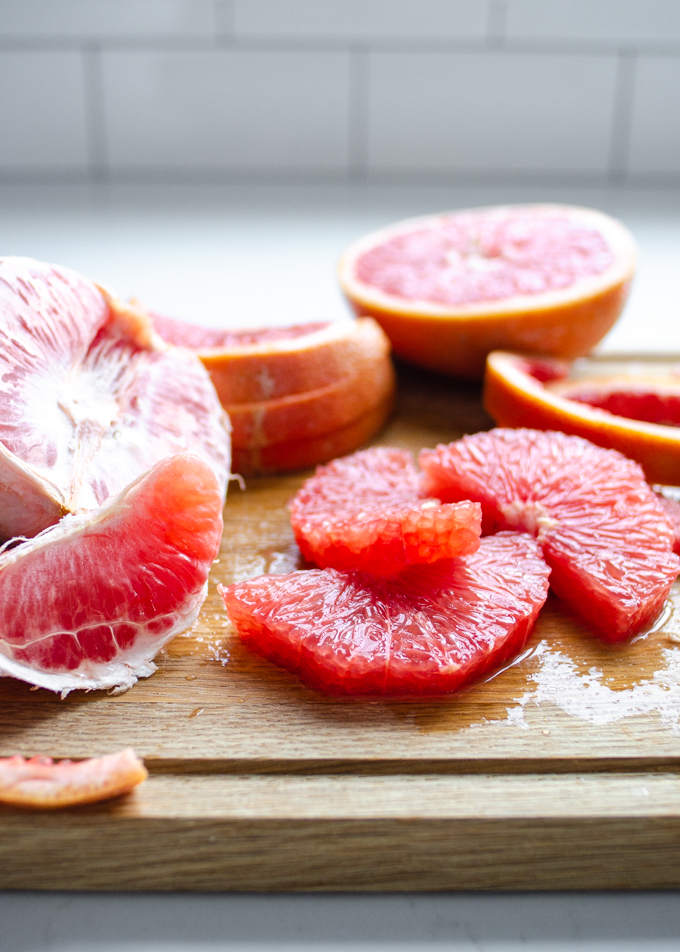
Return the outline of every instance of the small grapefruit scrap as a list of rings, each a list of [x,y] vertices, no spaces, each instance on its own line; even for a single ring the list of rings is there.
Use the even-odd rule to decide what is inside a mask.
[[[152,660],[166,642],[193,623],[206,596],[208,572],[219,547],[222,528],[222,493],[214,471],[199,457],[182,455],[165,459],[97,511],[64,517],[59,524],[0,555],[0,672],[65,695],[74,688],[123,690],[157,670]]]
[[[377,446],[318,468],[315,476],[306,481],[290,504],[291,520],[297,543],[304,558],[320,567],[348,570],[364,570],[376,575],[391,575],[411,564],[424,563],[470,554],[478,548],[481,531],[481,508],[478,503],[466,502],[443,504],[438,500],[423,498],[420,487],[420,476],[408,451]]]
[[[674,533],[663,509],[639,466],[615,451],[603,449],[583,439],[557,432],[502,428],[476,434],[420,454],[426,492],[445,501],[474,500],[482,504],[484,533],[515,528],[530,532],[538,539],[544,559],[551,568],[551,588],[578,617],[605,642],[621,642],[648,628],[660,613],[680,568],[680,559],[673,553]]]
[[[484,385],[484,405],[500,426],[527,426],[538,429],[554,429],[583,437],[598,445],[617,450],[640,464],[651,482],[672,485],[680,485],[680,377],[635,373],[569,378],[570,367],[567,363],[499,351],[489,354]]]
[[[373,316],[387,333],[397,356],[430,369],[469,378],[482,378],[486,354],[495,349],[521,350],[570,359],[588,353],[615,323],[626,300],[635,267],[636,251],[632,236],[620,222],[598,211],[565,205],[520,205],[491,207],[435,215],[403,221],[357,240],[345,253],[339,265],[340,285],[357,315]]]
[[[433,696],[455,691],[504,664],[522,650],[547,595],[549,572],[535,540],[523,533],[502,533],[483,539],[476,553],[457,559],[444,559],[430,565],[414,565],[391,577],[329,569],[299,571],[281,576],[264,576],[220,589],[228,614],[244,643],[258,654],[292,672],[307,684],[332,694],[403,696]]]
[[[0,803],[13,806],[47,809],[63,808],[107,800],[129,792],[147,779],[149,773],[131,748],[112,754],[77,762],[65,760],[54,762],[51,758],[38,756],[28,759],[18,756],[0,759]]]

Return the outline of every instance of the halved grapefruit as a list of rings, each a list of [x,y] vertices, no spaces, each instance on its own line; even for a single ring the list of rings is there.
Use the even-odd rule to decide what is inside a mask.
[[[424,473],[424,491],[445,501],[468,499],[482,503],[484,533],[518,527],[535,535],[551,571],[551,588],[604,641],[613,643],[628,639],[648,627],[660,613],[680,568],[680,559],[673,553],[674,533],[654,492],[648,485],[639,466],[615,451],[603,449],[576,436],[526,429],[497,429],[465,437],[457,442],[420,452],[420,463]]]
[[[163,458],[183,452],[195,453],[212,467],[224,494],[229,473],[230,453],[228,422],[205,370],[195,355],[162,342],[143,313],[119,302],[85,278],[69,270],[23,258],[0,258],[0,537],[30,536],[55,523],[66,513],[85,512],[96,509]]]
[[[391,575],[411,564],[424,563],[470,554],[478,549],[481,530],[481,507],[476,503],[441,504],[438,500],[423,498],[420,488],[420,478],[409,452],[392,448],[376,447],[336,460],[327,466],[319,467],[315,475],[305,482],[289,505],[296,540],[304,558],[320,567],[347,570],[364,570],[376,575]]]
[[[212,468],[196,456],[181,455],[163,460],[97,511],[64,517],[59,524],[0,555],[0,673],[64,694],[75,688],[124,690],[156,669],[152,660],[166,642],[193,623],[205,598],[210,565],[218,550],[222,528],[222,493]]]
[[[410,567],[392,577],[378,577],[362,572],[342,572],[332,569],[301,571],[281,576],[264,576],[220,589],[228,614],[244,643],[257,653],[292,672],[310,685],[332,694],[407,696],[438,695],[460,689],[521,652],[547,594],[549,573],[535,541],[525,534],[504,533],[484,539],[476,552],[463,558]]]
[[[601,446],[618,450],[641,465],[650,481],[680,486],[680,379],[676,376],[651,376],[634,373],[603,377],[569,379],[570,366],[566,363],[498,351],[489,355],[484,385],[484,405],[500,426],[525,426],[537,429],[553,429],[584,437]]]
[[[0,803],[16,806],[46,809],[61,808],[102,801],[130,792],[133,788],[146,780],[148,773],[142,761],[129,748],[116,753],[78,762],[64,760],[56,763],[49,757],[36,756],[27,760],[20,756],[0,759]]]
[[[345,253],[338,268],[341,286],[356,314],[373,316],[387,332],[396,355],[424,367],[469,378],[481,378],[487,353],[496,349],[522,350],[566,358],[584,355],[606,334],[618,317],[625,302],[635,267],[636,248],[628,229],[602,212],[564,205],[522,205],[484,208],[424,217],[401,222],[357,240]]]

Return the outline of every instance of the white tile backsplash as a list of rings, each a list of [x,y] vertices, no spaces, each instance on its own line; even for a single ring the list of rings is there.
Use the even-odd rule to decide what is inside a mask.
[[[650,42],[667,43],[680,41],[680,3],[676,0],[507,0],[507,34],[509,38],[521,37],[568,41],[593,41],[631,44]]]
[[[82,55],[77,52],[58,52],[0,51],[0,171],[22,174],[33,171],[85,172],[87,167],[86,122]]]
[[[37,36],[105,38],[124,36],[145,37],[194,35],[211,35],[215,25],[214,0],[108,0],[6,0],[2,0],[0,15],[0,36]]]
[[[487,0],[233,0],[234,27],[236,36],[328,37],[346,39],[363,39],[422,38],[481,37],[485,34],[488,14]]]
[[[672,57],[643,58],[636,63],[636,80],[633,101],[630,148],[630,167],[632,172],[680,176],[680,58]]]
[[[103,54],[103,82],[108,156],[112,169],[174,168],[252,170],[301,170],[345,172],[348,152],[348,54],[341,52],[245,51],[217,50],[200,52],[108,52]]]
[[[369,69],[369,166],[373,171],[414,169],[433,172],[516,171],[604,172],[607,166],[615,82],[615,61],[613,57],[557,56],[510,54],[458,53],[373,53]]]

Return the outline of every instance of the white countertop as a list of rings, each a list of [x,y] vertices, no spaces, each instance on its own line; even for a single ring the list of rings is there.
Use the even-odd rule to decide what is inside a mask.
[[[237,186],[42,186],[0,186],[0,253],[26,255],[71,266],[126,297],[134,294],[160,312],[213,326],[249,326],[343,317],[348,313],[336,286],[334,268],[343,246],[366,231],[401,218],[451,208],[520,201],[562,201],[598,207],[623,219],[637,237],[641,252],[638,276],[625,315],[601,346],[608,351],[680,351],[680,192],[553,188],[468,187],[464,188]],[[680,948],[680,903],[676,893],[350,896],[130,895],[10,893],[0,893],[0,952],[246,952],[287,949],[370,952],[444,950],[508,952],[521,949],[648,952]]]

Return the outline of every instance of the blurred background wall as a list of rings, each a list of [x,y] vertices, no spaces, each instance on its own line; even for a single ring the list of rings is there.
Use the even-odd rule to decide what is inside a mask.
[[[502,181],[599,184],[670,185],[680,184],[680,0],[107,0],[0,0],[0,179],[240,181]]]

